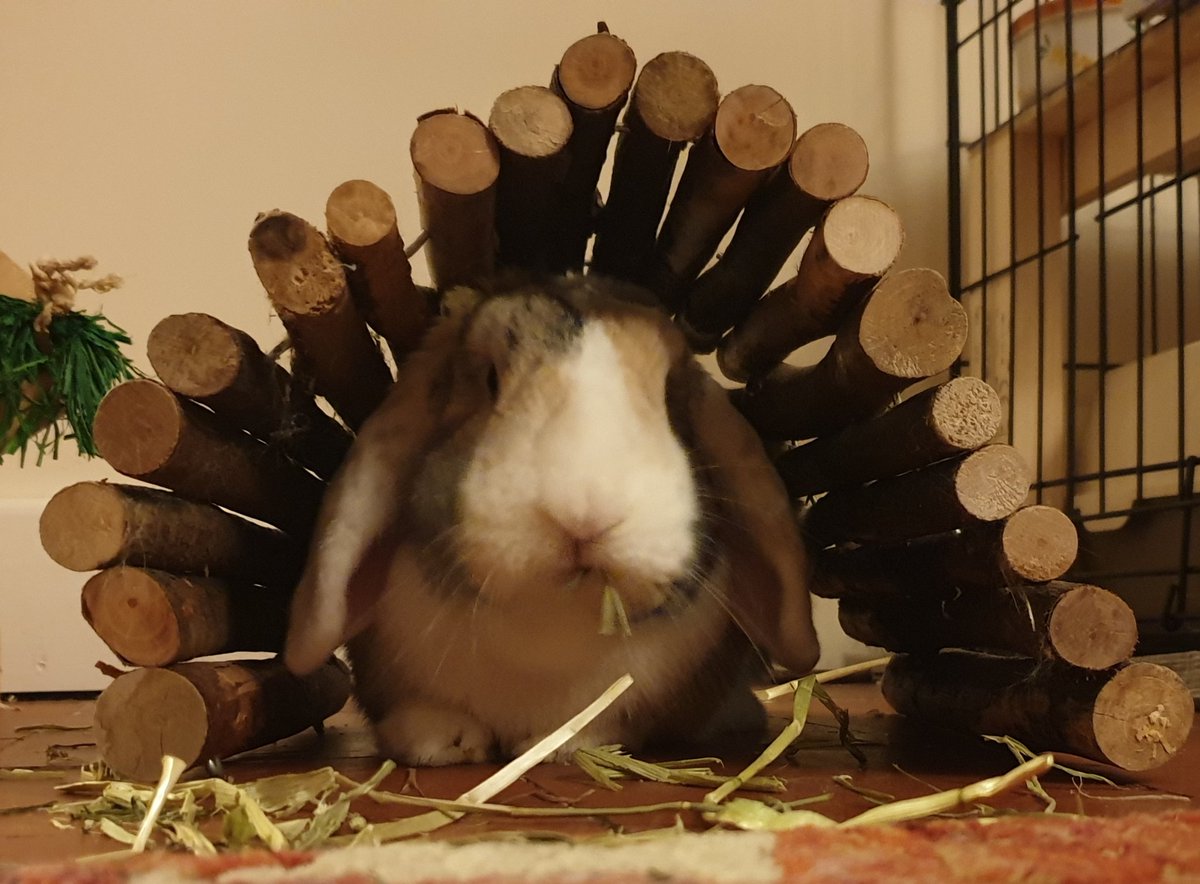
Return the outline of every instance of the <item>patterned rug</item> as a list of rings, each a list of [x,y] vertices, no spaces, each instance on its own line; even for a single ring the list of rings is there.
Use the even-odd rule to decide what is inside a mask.
[[[0,874],[3,884],[154,882],[220,881],[229,884],[268,884],[272,882],[471,882],[477,884],[584,882],[622,884],[637,882],[810,882],[814,884],[893,881],[932,882],[1200,882],[1200,811],[1174,814],[1140,814],[1110,818],[1028,816],[840,829],[806,829],[777,833],[716,832],[665,836],[613,845],[522,842],[476,842],[459,846],[444,842],[414,842],[307,853],[246,852],[207,859],[160,852],[116,861],[31,867]]]

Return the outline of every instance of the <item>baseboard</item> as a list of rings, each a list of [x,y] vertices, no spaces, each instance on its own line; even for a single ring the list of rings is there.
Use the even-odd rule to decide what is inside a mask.
[[[43,552],[38,535],[38,521],[45,499],[0,499],[0,694],[87,691],[102,690],[111,680],[94,667],[99,659],[117,666],[117,658],[88,627],[80,612],[80,590],[88,575],[68,571],[55,563]]]

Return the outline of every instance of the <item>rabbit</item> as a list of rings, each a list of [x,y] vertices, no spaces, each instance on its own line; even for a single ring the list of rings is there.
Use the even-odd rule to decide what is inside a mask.
[[[768,658],[797,674],[811,670],[819,653],[810,610],[807,559],[788,500],[758,438],[689,351],[679,330],[641,288],[596,277],[571,276],[493,293],[454,288],[420,348],[401,363],[394,389],[363,427],[323,502],[309,559],[293,600],[283,660],[293,673],[307,674],[346,643],[358,700],[372,723],[380,752],[411,765],[441,765],[515,756],[567,720],[627,671],[634,685],[555,755],[564,761],[579,747],[619,743],[628,748],[762,727],[765,717],[749,686]],[[602,605],[617,595],[628,629],[601,630]]]

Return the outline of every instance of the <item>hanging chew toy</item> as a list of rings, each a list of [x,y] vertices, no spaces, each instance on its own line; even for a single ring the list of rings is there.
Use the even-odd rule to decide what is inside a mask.
[[[70,261],[44,260],[31,265],[29,273],[0,252],[0,458],[19,452],[22,464],[29,444],[37,448],[39,464],[46,453],[57,456],[60,440],[74,438],[82,455],[95,456],[91,422],[102,398],[113,385],[132,376],[131,362],[120,352],[120,345],[130,343],[128,336],[102,316],[75,311],[75,298],[80,291],[108,292],[122,284],[114,273],[96,278],[82,278],[77,274],[95,269],[97,261],[89,256]]]

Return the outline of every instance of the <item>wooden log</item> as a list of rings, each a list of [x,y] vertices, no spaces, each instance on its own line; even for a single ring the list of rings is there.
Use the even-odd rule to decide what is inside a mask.
[[[1059,510],[1042,504],[1023,507],[1001,522],[981,522],[951,532],[918,538],[901,544],[841,547],[819,551],[815,564],[814,594],[834,599],[853,595],[877,597],[947,599],[1024,583],[1044,582],[1061,578],[1074,563],[1078,550],[1077,530],[1071,520]]]
[[[1113,593],[1093,585],[1053,582],[970,593],[940,600],[905,597],[877,598],[849,597],[839,601],[839,622],[847,635],[867,644],[898,652],[931,653],[948,647],[1058,661],[1089,670],[1105,670],[1130,659],[1138,638],[1137,621],[1130,607]]]
[[[230,662],[191,662],[168,668],[139,669],[117,677],[101,695],[96,706],[94,724],[101,756],[118,774],[138,782],[153,783],[159,775],[163,753],[175,755],[191,766],[211,758],[221,759],[288,737],[318,724],[341,709],[350,695],[350,677],[346,666],[334,658],[310,676],[294,677],[277,659]]]
[[[992,440],[1000,426],[1001,412],[999,397],[989,385],[977,378],[963,376],[917,394],[875,417],[848,426],[838,432],[788,450],[775,460],[776,466],[790,493],[796,498],[853,486],[928,466],[937,461],[973,450]]]
[[[472,116],[442,109],[420,118],[410,143],[421,221],[429,238],[424,249],[434,286],[442,291],[458,285],[476,285],[492,275],[495,264],[495,214],[496,184],[500,167],[498,147],[488,128]]]
[[[801,439],[827,435],[879,412],[908,385],[948,369],[961,352],[966,339],[966,312],[950,295],[943,277],[929,269],[911,269],[892,274],[879,283],[861,305],[843,322],[829,351],[816,365],[801,368],[783,364],[756,383],[734,394],[734,401],[764,438]]]
[[[958,459],[940,462],[928,468],[856,488],[830,492],[808,508],[804,530],[822,546],[843,543],[890,543],[951,531],[982,522],[998,522],[1013,514],[1027,498],[1031,482],[1029,469],[1020,454],[1011,446],[994,443]]]
[[[172,489],[193,500],[210,502],[277,526],[298,540],[310,534],[325,484],[291,462],[273,453],[267,446],[242,433],[221,430],[199,406],[180,400],[162,384],[146,379],[135,379],[117,386],[101,401],[94,423],[95,442],[101,454],[113,468],[124,475]]]
[[[369,181],[355,179],[341,183],[330,194],[325,208],[326,227],[337,254],[348,264],[347,281],[356,304],[369,325],[385,339],[397,364],[418,345],[430,320],[427,300],[414,284],[410,262],[398,229],[396,211],[390,196],[381,188]]]
[[[289,590],[233,584],[223,579],[198,576],[176,576],[163,571],[119,566],[101,571],[86,582],[82,591],[82,611],[84,618],[106,645],[127,663],[142,666],[162,666],[198,657],[240,651],[280,651],[286,630]]]
[[[649,270],[659,225],[670,190],[678,157],[685,144],[702,136],[713,123],[719,102],[718,84],[710,68],[701,60],[685,52],[666,52],[644,64],[633,91],[614,154],[612,179],[605,207],[598,218],[590,269],[600,274],[643,283]]]
[[[548,245],[569,157],[565,149],[573,130],[572,117],[564,101],[548,87],[524,86],[504,92],[494,102],[489,119],[489,127],[499,147],[500,169],[497,183],[495,217],[499,264],[537,273],[545,272],[549,266]]]
[[[284,368],[265,355],[249,335],[201,312],[167,316],[154,327],[147,340],[147,355],[157,375],[167,387],[178,394],[206,405],[227,425],[248,432],[324,478],[331,478],[346,456],[354,437],[314,401]]]
[[[91,571],[123,564],[184,574],[197,574],[285,588],[294,585],[303,567],[303,550],[279,532],[232,515],[210,504],[193,502],[157,489],[103,482],[79,482],[58,491],[47,504],[39,519],[41,546],[56,563],[75,571]]]
[[[841,321],[895,261],[903,244],[903,228],[894,210],[882,201],[862,196],[853,196],[834,203],[822,219],[802,259],[796,275],[767,294],[725,338],[718,349],[718,363],[723,373],[732,380],[745,381],[764,375],[801,345],[835,333]]]
[[[1009,735],[1037,750],[1066,751],[1136,772],[1163,765],[1183,746],[1195,716],[1191,696],[1179,676],[1164,667],[1148,663],[1132,663],[1114,671],[1096,672],[1048,665],[1035,661],[950,651],[932,655],[896,655],[885,671],[882,690],[889,703],[900,713],[980,734]]]
[[[551,87],[565,102],[570,111],[573,127],[567,150],[569,161],[562,183],[560,202],[556,208],[556,219],[548,233],[547,253],[549,269],[555,273],[581,272],[598,209],[597,186],[620,111],[626,103],[637,70],[635,54],[624,41],[603,30],[573,43],[566,51],[554,72]]]
[[[657,240],[649,283],[669,312],[674,313],[682,303],[685,292],[707,264],[755,190],[765,182],[775,168],[785,160],[797,134],[795,114],[785,98],[768,86],[748,85],[734,90],[720,102],[712,131],[693,147]]]
[[[859,133],[841,123],[826,123],[812,127],[799,137],[784,167],[748,201],[732,239],[715,265],[705,271],[688,292],[679,321],[694,351],[706,353],[714,349],[724,333],[743,320],[766,291],[802,239],[834,201],[850,197],[864,182],[869,168],[868,151]]]
[[[258,276],[276,312],[288,330],[295,353],[314,382],[316,392],[325,397],[351,428],[356,430],[387,393],[392,377],[349,292],[343,266],[319,231],[303,219],[285,212],[276,211],[260,216],[249,235],[249,250]]]

